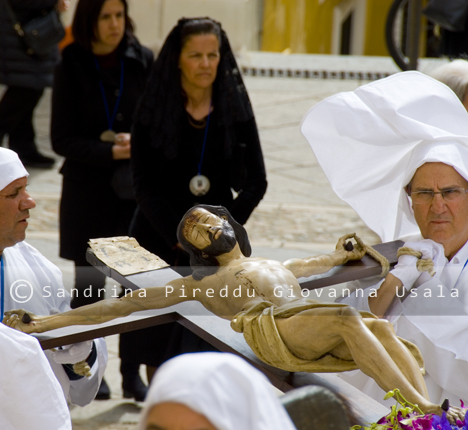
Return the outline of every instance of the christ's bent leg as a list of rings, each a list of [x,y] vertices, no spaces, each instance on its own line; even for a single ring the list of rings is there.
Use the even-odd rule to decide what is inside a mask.
[[[385,392],[398,388],[406,399],[412,403],[418,404],[422,411],[426,413],[442,413],[440,406],[430,403],[411,383],[376,336],[368,328],[360,315],[353,307],[341,307],[331,308],[322,308],[310,309],[288,318],[276,319],[278,330],[283,340],[292,353],[302,358],[313,360],[328,352],[343,359],[349,355],[341,342],[345,342],[352,358],[363,372],[374,379]],[[410,365],[415,365],[415,371],[421,373],[413,358]],[[345,357],[340,356],[345,353]]]

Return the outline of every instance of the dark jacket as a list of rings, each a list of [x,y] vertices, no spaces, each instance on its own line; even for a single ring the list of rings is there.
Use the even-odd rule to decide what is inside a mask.
[[[65,258],[77,261],[85,255],[87,241],[91,238],[121,235],[126,235],[135,206],[135,201],[120,199],[112,188],[111,183],[114,172],[120,165],[129,164],[129,160],[112,160],[112,143],[101,141],[99,135],[109,128],[99,83],[100,76],[111,113],[116,103],[120,82],[120,58],[124,64],[124,78],[122,95],[112,129],[116,132],[130,132],[137,104],[145,86],[147,74],[152,62],[152,54],[150,50],[140,45],[135,38],[130,43],[126,37],[118,49],[118,59],[115,67],[97,69],[92,54],[74,43],[65,48],[62,54],[62,60],[56,68],[52,99],[51,140],[54,151],[65,157],[61,172],[63,176],[62,196],[60,210],[60,255]]]
[[[97,72],[92,53],[73,43],[65,48],[62,54],[62,60],[56,67],[52,101],[51,137],[53,150],[66,158],[60,173],[66,177],[78,181],[93,182],[100,180],[109,182],[114,169],[118,162],[112,159],[112,144],[100,141],[100,134],[108,128],[106,115],[102,97],[99,87],[99,76],[101,76],[111,111],[112,111],[117,99],[116,91],[119,87],[119,70],[109,73],[105,71]],[[135,41],[128,43],[122,43],[119,49],[125,68],[123,92],[113,126],[115,133],[130,132],[137,103],[144,89],[148,70],[151,65],[153,57],[151,51]]]
[[[9,86],[13,86],[35,88],[39,89],[48,86],[52,86],[53,78],[53,71],[59,57],[58,48],[53,50],[44,57],[38,57],[34,55],[27,55],[25,46],[22,41],[14,29],[5,5],[5,0],[0,0],[0,83]],[[8,0],[20,22],[25,23],[42,14],[43,11],[53,8],[57,4],[57,0]]]

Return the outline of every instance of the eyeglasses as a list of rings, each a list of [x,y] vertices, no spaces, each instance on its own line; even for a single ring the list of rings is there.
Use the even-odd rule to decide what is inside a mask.
[[[441,197],[447,202],[456,202],[465,199],[468,190],[464,188],[455,188],[443,190],[439,192],[435,192],[431,190],[428,190],[413,192],[410,194],[413,204],[427,204],[431,203],[434,198],[435,194],[441,194]]]

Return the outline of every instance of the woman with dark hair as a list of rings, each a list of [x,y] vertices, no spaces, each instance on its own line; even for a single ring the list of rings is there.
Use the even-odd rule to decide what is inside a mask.
[[[189,258],[176,238],[177,227],[186,210],[197,204],[221,205],[227,208],[238,223],[244,224],[265,193],[267,185],[264,163],[256,124],[250,101],[227,37],[220,24],[208,18],[180,19],[168,36],[152,69],[149,81],[136,115],[132,136],[132,166],[134,185],[138,205],[129,233],[136,238],[143,247],[158,255],[183,274],[190,274]],[[150,344],[145,351],[144,363],[156,366],[178,353],[199,351],[210,347],[200,343],[196,337],[176,324],[167,324],[152,331]]]
[[[76,307],[103,299],[100,289],[104,287],[105,276],[89,265],[86,260],[87,241],[91,238],[126,235],[136,204],[132,194],[130,168],[131,128],[135,109],[144,88],[153,57],[150,50],[141,46],[133,34],[133,25],[128,13],[127,0],[78,0],[72,27],[74,42],[63,50],[61,63],[56,67],[53,91],[51,135],[53,150],[66,158],[60,172],[63,176],[62,197],[60,207],[60,256],[75,262],[75,285],[71,306]],[[141,401],[145,390],[136,390],[134,386],[143,387],[138,372],[139,365],[128,365],[122,360],[121,369],[123,380],[124,394],[130,396],[136,395]]]

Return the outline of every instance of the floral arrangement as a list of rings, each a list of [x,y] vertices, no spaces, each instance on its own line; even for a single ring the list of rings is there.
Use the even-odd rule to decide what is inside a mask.
[[[432,414],[425,414],[420,410],[418,406],[409,402],[403,397],[398,389],[396,389],[387,393],[384,399],[388,399],[392,397],[396,398],[397,404],[391,407],[391,411],[388,415],[382,418],[376,423],[370,424],[370,426],[353,426],[350,430],[385,430],[389,429],[396,430],[468,430],[468,413],[465,414],[464,422],[457,420],[457,424],[451,424],[447,418],[445,412],[440,416]],[[466,410],[463,403],[461,400],[461,405],[462,409]]]

